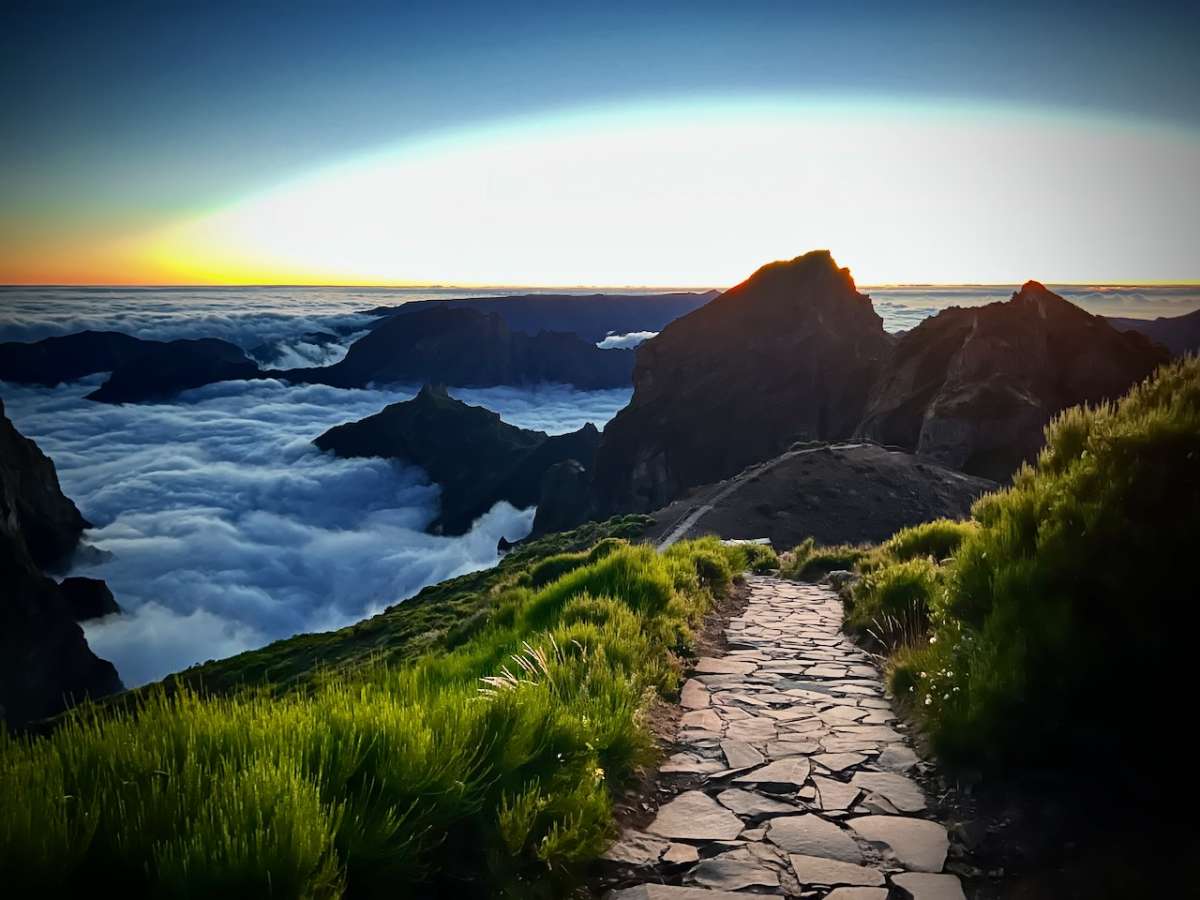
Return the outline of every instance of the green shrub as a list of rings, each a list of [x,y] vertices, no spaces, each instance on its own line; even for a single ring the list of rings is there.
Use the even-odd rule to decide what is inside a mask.
[[[780,565],[780,560],[773,547],[767,544],[742,544],[737,546],[744,558],[742,569],[747,569],[757,574],[763,574],[778,569]]]
[[[919,557],[905,561],[888,563],[864,575],[853,588],[846,612],[846,625],[848,630],[869,636],[887,649],[918,640],[929,628],[931,608],[940,586],[940,570],[930,559]]]
[[[854,569],[858,563],[869,555],[871,548],[846,544],[827,546],[818,546],[813,538],[809,537],[786,554],[781,561],[781,576],[795,580],[815,581],[832,571]]]
[[[614,542],[541,589],[519,586],[496,590],[482,610],[448,635],[447,648],[398,665],[377,663],[315,679],[302,690],[203,696],[185,687],[144,691],[130,705],[79,707],[41,738],[0,736],[0,868],[13,896],[97,891],[121,896],[338,897],[394,896],[399,891],[423,896],[502,895],[537,898],[566,895],[613,834],[612,797],[652,750],[642,714],[649,693],[677,691],[680,669],[672,651],[686,649],[687,638],[740,558],[731,548],[705,540],[678,544],[665,553]]]
[[[940,519],[902,529],[882,544],[881,548],[884,554],[896,560],[907,560],[928,557],[936,561],[941,561],[952,555],[967,537],[974,533],[976,526],[973,522]]]
[[[1035,464],[1018,472],[1011,487],[984,497],[973,508],[974,525],[941,575],[947,589],[933,604],[934,631],[929,647],[900,654],[893,667],[892,684],[898,695],[912,698],[938,748],[952,757],[991,762],[1119,759],[1137,765],[1144,745],[1142,730],[1126,727],[1123,718],[1132,715],[1147,723],[1172,720],[1193,680],[1185,645],[1198,631],[1200,612],[1192,597],[1194,544],[1200,529],[1200,360],[1189,358],[1164,367],[1116,404],[1066,410],[1046,430],[1046,445]]]

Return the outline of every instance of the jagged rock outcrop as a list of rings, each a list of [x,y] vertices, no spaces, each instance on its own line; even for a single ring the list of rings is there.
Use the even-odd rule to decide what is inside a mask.
[[[328,384],[337,387],[363,387],[370,383],[395,384],[430,382],[458,386],[518,385],[551,382],[571,384],[588,390],[629,385],[634,361],[633,350],[602,350],[572,333],[542,331],[534,335],[512,330],[498,314],[481,312],[474,309],[435,307],[389,317],[351,346],[345,358],[332,366],[268,372],[272,376],[295,382]]]
[[[857,434],[886,444],[897,445],[966,472],[995,480],[1007,479],[1022,461],[1032,459],[1043,444],[1043,429],[1054,414],[1072,405],[1116,398],[1168,358],[1167,352],[1137,333],[1123,333],[1031,280],[1008,301],[974,308],[950,308],[924,321],[900,338],[889,363],[876,386]]]
[[[660,507],[690,487],[720,481],[757,462],[777,455],[798,440],[847,438],[855,429],[866,406],[868,391],[884,364],[891,343],[868,297],[858,292],[848,270],[839,268],[827,251],[815,251],[792,260],[765,265],[747,280],[673,323],[637,349],[633,400],[606,427],[595,468],[595,489],[600,511],[648,511]]]
[[[102,402],[118,403],[168,399],[182,391],[221,381],[261,377],[258,367],[238,346],[226,341],[212,338],[168,341],[146,340],[115,332],[86,331],[31,343],[10,342],[0,345],[0,380],[51,386],[101,372],[111,372],[110,378],[87,398]]]
[[[502,421],[499,415],[484,408],[466,404],[449,396],[444,389],[426,385],[413,400],[392,404],[373,416],[328,430],[313,442],[320,448],[344,457],[389,457],[420,466],[441,489],[441,511],[431,530],[458,535],[468,530],[473,521],[502,499],[521,509],[537,503],[544,472],[557,463],[572,458],[589,467],[601,437],[591,423],[573,433],[551,437],[542,432],[518,428]]]
[[[378,307],[367,312],[382,317],[406,315],[431,309],[470,309],[500,315],[511,330],[535,334],[540,331],[571,332],[589,342],[598,342],[610,333],[657,332],[670,322],[704,305],[717,295],[715,291],[644,295],[606,294],[579,295],[542,294],[499,297],[414,301],[398,306]]]
[[[64,561],[74,549],[84,529],[89,525],[73,502],[62,493],[53,462],[42,452],[35,442],[21,435],[6,415],[4,405],[0,399],[0,488],[3,492],[5,507],[4,517],[0,525],[8,534],[18,536],[33,565],[39,569],[54,566]]]
[[[62,495],[52,462],[12,425],[0,401],[0,719],[15,727],[58,712],[75,700],[103,695],[122,689],[115,667],[93,654],[57,584],[39,571],[41,567],[61,560],[73,548],[85,523],[72,502]]]
[[[100,388],[88,395],[88,399],[111,403],[137,402],[169,399],[182,391],[218,382],[261,377],[258,367],[237,345],[219,339],[205,338],[162,342],[145,342],[141,353],[112,371],[110,378]]]
[[[75,621],[84,621],[122,612],[111,591],[103,580],[84,577],[68,577],[59,582],[58,589],[60,594]]]
[[[1184,315],[1171,317],[1159,317],[1151,320],[1115,317],[1106,317],[1107,322],[1120,331],[1136,331],[1168,349],[1174,355],[1179,356],[1189,353],[1200,353],[1200,309]]]

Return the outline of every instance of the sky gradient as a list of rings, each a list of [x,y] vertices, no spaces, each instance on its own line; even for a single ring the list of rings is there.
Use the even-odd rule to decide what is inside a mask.
[[[1200,280],[1200,67],[1195,50],[1200,14],[1188,6],[967,10],[954,5],[692,4],[444,4],[411,10],[401,4],[9,4],[0,15],[0,283],[365,283],[726,285],[765,261],[825,245],[864,282],[965,281],[1151,282]]]

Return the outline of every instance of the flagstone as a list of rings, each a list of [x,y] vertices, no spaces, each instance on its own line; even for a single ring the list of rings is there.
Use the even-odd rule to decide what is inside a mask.
[[[940,872],[944,864],[948,848],[947,830],[939,824],[925,820],[899,816],[873,815],[851,819],[848,824],[855,831],[869,842],[881,845],[904,867],[923,872]]]
[[[770,819],[767,826],[767,839],[787,852],[839,860],[858,864],[863,861],[863,854],[851,836],[839,827],[814,814],[801,814]]]
[[[646,830],[650,833],[673,839],[692,840],[727,840],[736,838],[745,827],[738,817],[701,791],[688,791],[675,798],[659,809],[658,813]]]

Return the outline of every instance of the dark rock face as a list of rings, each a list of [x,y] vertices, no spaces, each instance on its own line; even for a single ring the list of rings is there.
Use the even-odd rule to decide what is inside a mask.
[[[574,334],[544,331],[533,335],[511,330],[501,316],[468,308],[432,308],[389,317],[350,347],[345,359],[331,366],[265,373],[295,382],[328,384],[337,387],[360,387],[371,384],[430,382],[458,386],[516,385],[558,381],[586,389],[617,387],[630,383],[634,357],[632,350],[601,350]]]
[[[59,559],[73,548],[85,523],[72,502],[61,494],[52,462],[32,442],[19,433],[5,415],[0,402],[0,718],[14,727],[58,712],[74,701],[122,690],[115,668],[93,654],[56,583],[39,571],[40,565]]]
[[[74,621],[83,621],[121,612],[120,608],[107,584],[102,580],[83,577],[68,577],[58,584],[58,588],[60,595],[69,609]]]
[[[694,312],[671,323],[659,335],[638,347],[632,401],[606,427],[596,464],[595,484],[602,511],[648,511],[660,507],[689,487],[721,481],[753,463],[775,456],[797,441],[839,439],[852,434],[866,406],[868,392],[889,353],[890,341],[868,297],[858,292],[848,271],[839,268],[827,251],[815,251],[794,260],[769,264],[741,283]]]
[[[258,368],[235,344],[216,339],[179,340],[167,342],[145,340],[114,332],[84,332],[31,343],[10,342],[0,345],[0,380],[51,386],[100,372],[111,371],[110,379],[87,398],[95,401],[118,403],[168,399],[181,391],[220,381],[261,377]]]
[[[33,565],[42,568],[59,564],[73,551],[83,530],[88,524],[72,501],[62,494],[53,462],[42,452],[35,442],[21,435],[4,413],[4,402],[0,399],[0,477],[6,505],[5,522],[0,525],[10,533],[19,535]]]
[[[1136,331],[1168,349],[1172,355],[1180,356],[1189,353],[1200,353],[1200,309],[1189,314],[1173,317],[1159,317],[1152,320],[1112,317],[1107,317],[1108,323],[1121,332]]]
[[[412,400],[390,405],[376,415],[328,430],[314,441],[317,447],[343,457],[371,456],[393,458],[422,467],[442,491],[441,514],[431,529],[456,535],[468,531],[473,521],[502,499],[522,508],[537,503],[544,471],[566,458],[590,462],[600,441],[599,432],[590,424],[571,434],[549,437],[543,432],[521,429],[503,422],[498,414],[451,398],[443,389],[427,386]]]
[[[221,381],[257,378],[261,372],[237,345],[222,340],[206,338],[165,342],[145,342],[141,353],[114,369],[108,381],[87,398],[101,402],[118,403],[168,399],[182,391]]]
[[[538,503],[531,535],[535,537],[548,533],[568,530],[592,517],[594,504],[592,494],[590,474],[584,466],[574,459],[567,459],[548,468],[543,475]]]
[[[116,332],[86,331],[70,335],[50,338],[32,343],[10,342],[0,344],[0,380],[12,382],[52,386],[100,372],[112,371],[129,362],[142,353],[149,342]]]
[[[1035,282],[1028,282],[1010,301],[974,308],[950,308],[923,322],[899,339],[888,367],[876,385],[858,434],[885,444],[897,445],[963,471],[995,480],[1007,479],[1024,460],[1032,459],[1043,444],[1043,428],[1056,413],[1069,406],[1116,398],[1167,359],[1167,353],[1139,334],[1118,332],[1100,317],[1089,314]]]
[[[469,309],[500,315],[511,330],[535,334],[540,331],[571,332],[591,343],[596,343],[610,333],[621,334],[660,330],[672,321],[695,310],[715,297],[716,291],[643,295],[604,294],[584,295],[523,295],[504,297],[416,301],[393,307],[378,307],[367,312],[383,317],[404,315],[436,309]]]

